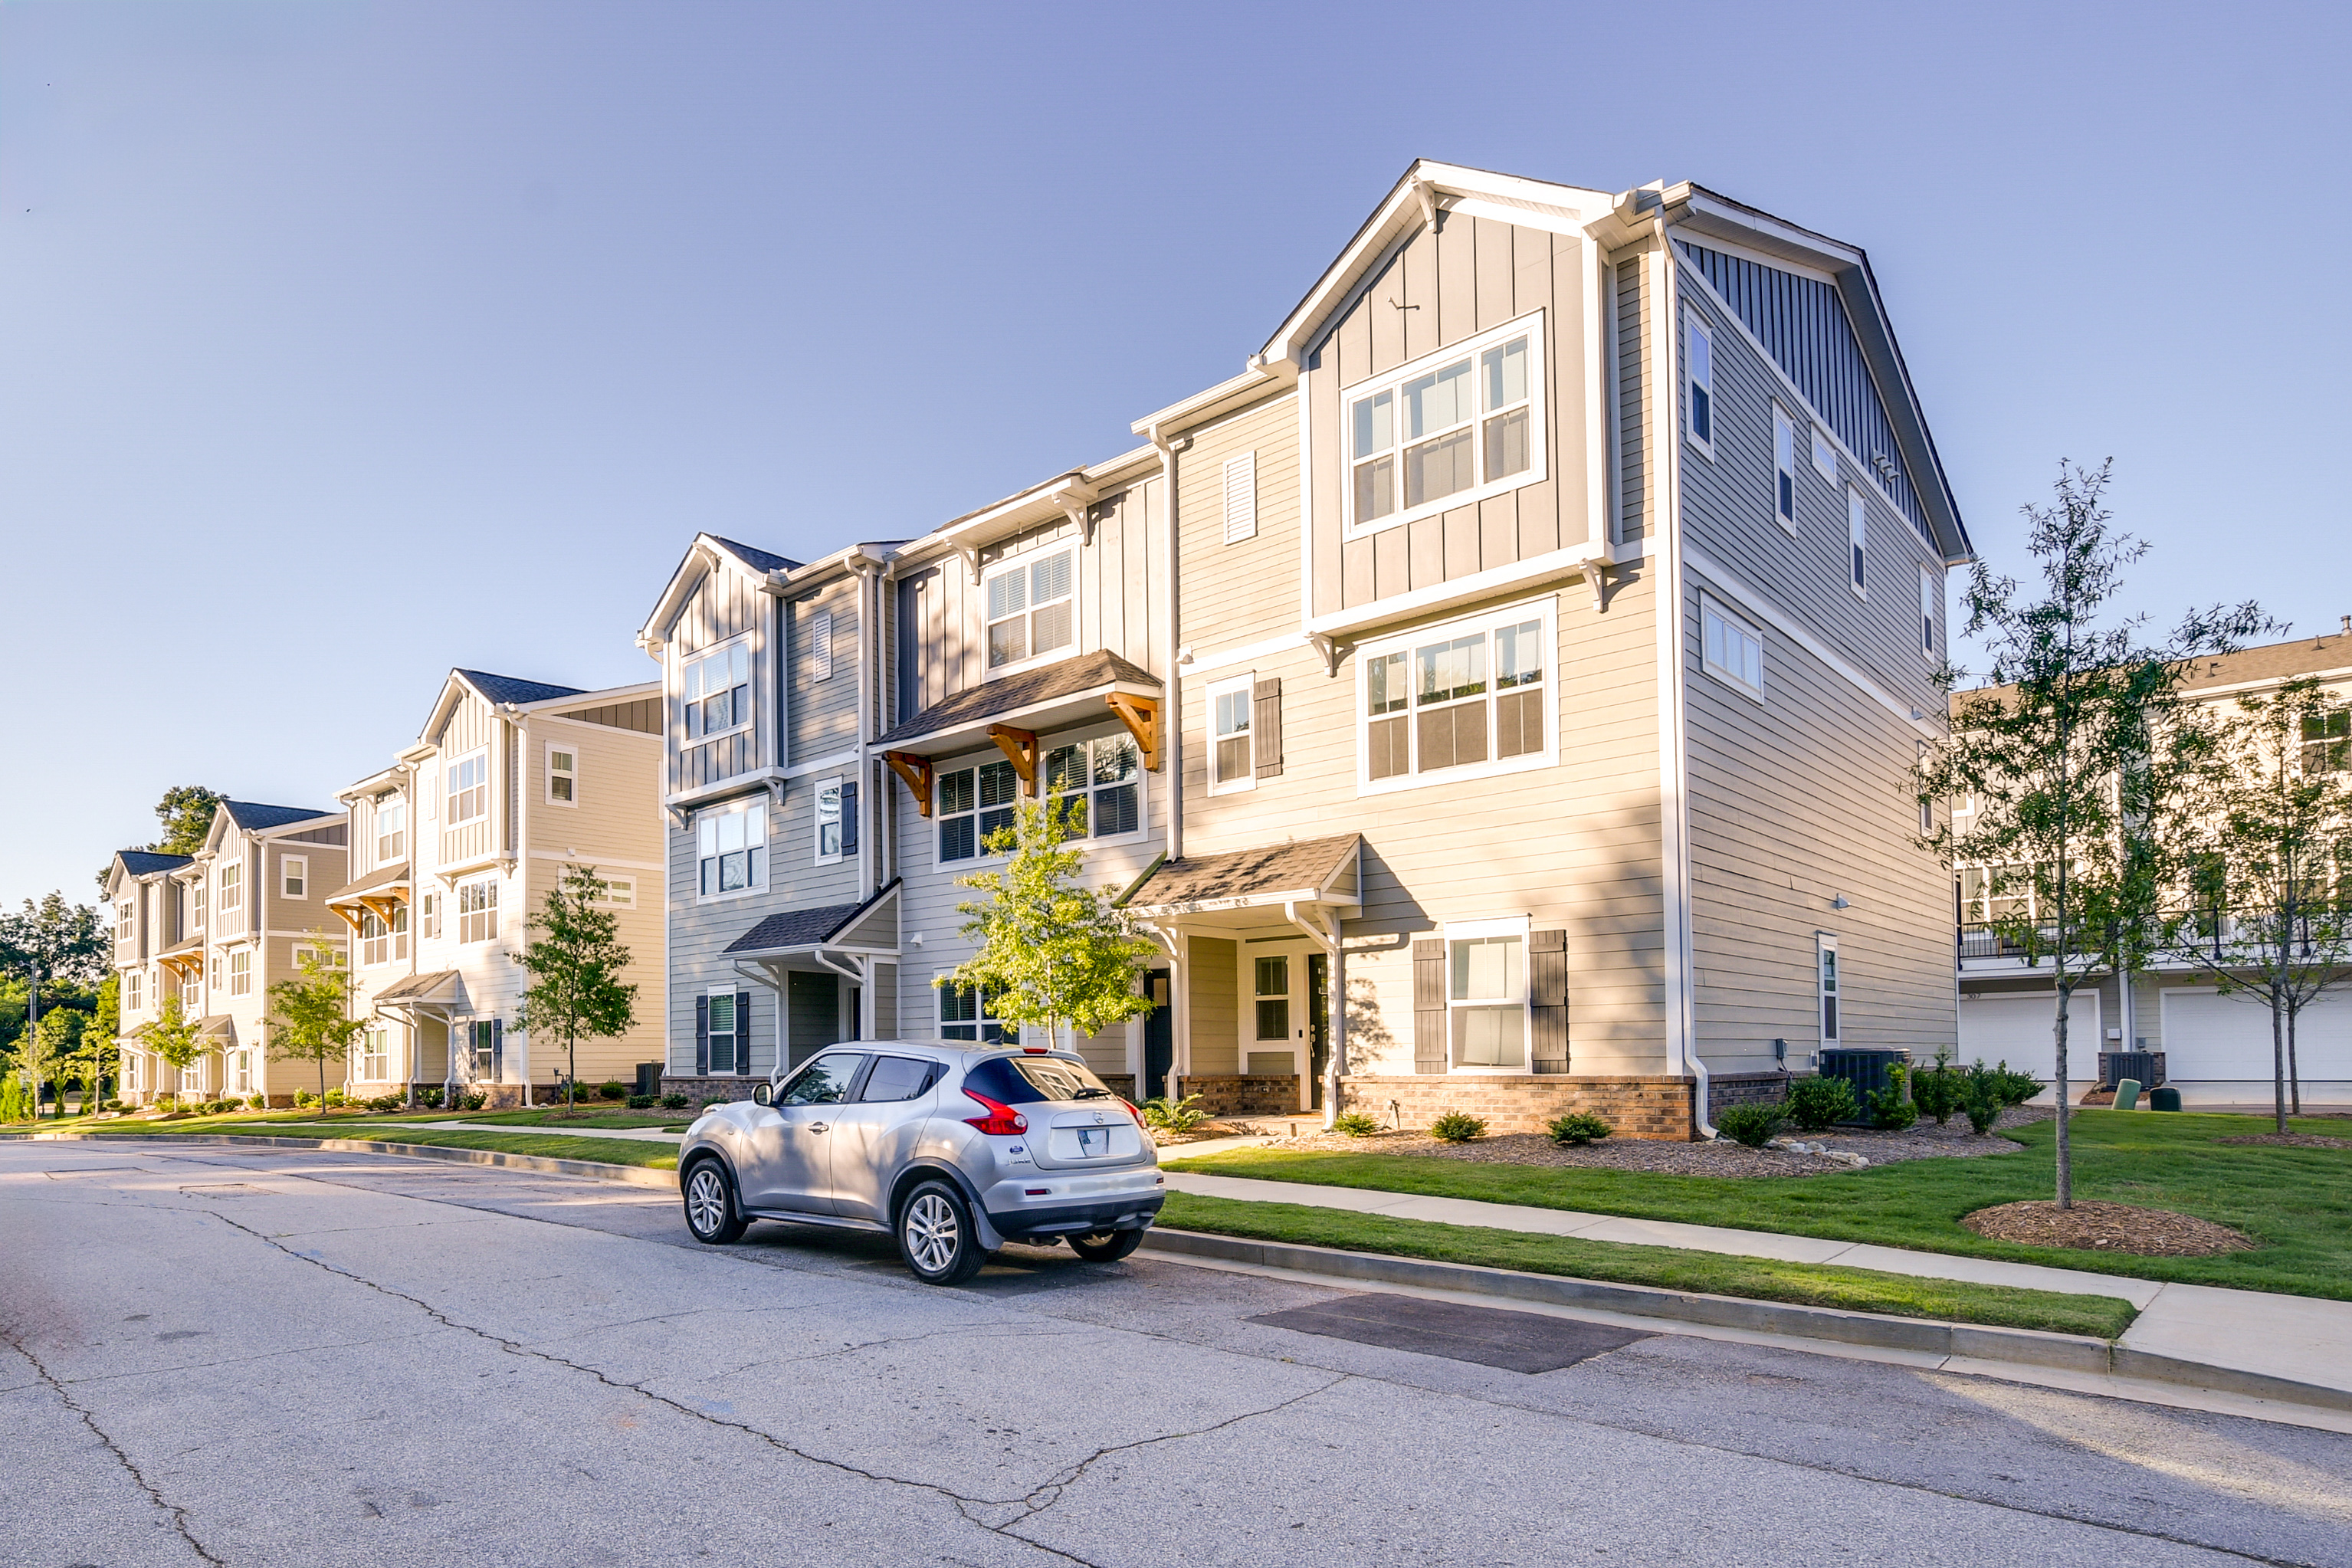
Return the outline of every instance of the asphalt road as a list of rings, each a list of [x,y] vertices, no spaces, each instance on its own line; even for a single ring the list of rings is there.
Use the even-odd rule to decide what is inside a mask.
[[[880,1244],[761,1226],[731,1249],[693,1245],[669,1196],[648,1190],[379,1156],[0,1143],[0,1563],[38,1564],[1958,1564],[2352,1563],[2352,1436],[1807,1354],[1659,1334],[1534,1373],[1307,1331],[1363,1314],[1359,1293],[1143,1259],[1097,1268],[1058,1251],[1022,1251],[956,1291],[917,1285]]]

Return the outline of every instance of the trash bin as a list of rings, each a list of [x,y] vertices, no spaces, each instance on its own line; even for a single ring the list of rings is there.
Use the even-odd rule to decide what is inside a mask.
[[[2118,1110],[2132,1110],[2137,1109],[2141,1087],[2137,1080],[2126,1077],[2116,1084],[2113,1106]]]
[[[2179,1112],[2182,1110],[2181,1094],[2177,1088],[2166,1085],[2155,1088],[2148,1094],[2149,1110],[2160,1112]]]

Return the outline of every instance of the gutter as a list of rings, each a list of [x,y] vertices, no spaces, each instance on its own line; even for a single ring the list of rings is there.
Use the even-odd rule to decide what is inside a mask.
[[[1157,423],[1147,431],[1151,445],[1160,452],[1163,498],[1163,574],[1160,591],[1164,695],[1161,716],[1162,743],[1167,786],[1160,792],[1167,800],[1164,857],[1171,860],[1182,858],[1183,771],[1181,710],[1181,673],[1179,663],[1177,568],[1179,563],[1176,454],[1190,444],[1190,437],[1168,437]]]

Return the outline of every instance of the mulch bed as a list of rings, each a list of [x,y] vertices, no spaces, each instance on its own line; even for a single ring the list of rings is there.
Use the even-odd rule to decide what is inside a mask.
[[[1445,1143],[1422,1131],[1390,1131],[1357,1138],[1326,1132],[1269,1140],[1267,1147],[1338,1152],[1402,1154],[1481,1163],[1730,1177],[1813,1176],[1853,1169],[1848,1163],[1825,1155],[1801,1154],[1778,1148],[1752,1150],[1725,1139],[1710,1143],[1657,1142],[1612,1138],[1584,1147],[1560,1146],[1541,1133],[1493,1135],[1462,1144]],[[1844,1128],[1819,1134],[1789,1134],[1809,1143],[1823,1143],[1833,1152],[1856,1152],[1874,1165],[1931,1157],[1962,1157],[2013,1152],[2023,1146],[2005,1138],[1972,1135],[1964,1119],[1956,1118],[1943,1128],[1927,1121],[1901,1132]],[[2048,1109],[2019,1108],[2004,1112],[1998,1126],[2011,1127],[2047,1118]]]
[[[1963,1216],[1961,1224],[1979,1236],[2029,1246],[2105,1251],[2153,1257],[2195,1257],[2254,1248],[2259,1244],[2232,1228],[2187,1215],[2103,1201],[2078,1201],[2069,1209],[2061,1210],[2053,1200],[2034,1200],[1996,1205]]]
[[[2262,1145],[2336,1149],[2352,1149],[2352,1138],[2348,1138],[2296,1132],[2281,1133],[2272,1132],[2263,1134],[2224,1137],[2215,1140],[2219,1143],[2233,1145]]]

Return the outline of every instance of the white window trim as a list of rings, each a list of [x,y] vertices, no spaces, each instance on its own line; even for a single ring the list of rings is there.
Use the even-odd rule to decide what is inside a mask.
[[[742,1075],[748,1072],[748,1058],[751,1052],[751,1018],[749,1006],[738,1007],[739,984],[711,984],[703,993],[707,1003],[724,998],[729,1002],[731,1026],[727,1032],[733,1039],[734,1075]],[[708,1053],[709,1036],[714,1032],[708,1027],[708,1006],[705,1008],[704,1048]]]
[[[1548,480],[1549,383],[1545,379],[1544,312],[1540,310],[1339,390],[1339,486],[1343,538],[1361,538]],[[1355,485],[1350,405],[1359,397],[1402,385],[1432,367],[1467,356],[1474,361],[1486,349],[1524,332],[1528,338],[1528,467],[1521,471],[1412,508],[1404,508],[1372,521],[1359,523],[1353,514]],[[1474,432],[1481,430],[1486,415],[1482,408],[1471,422]],[[1395,447],[1401,462],[1406,440],[1400,433]]]
[[[497,895],[499,877],[494,874],[468,878],[456,884],[452,890],[455,896],[451,911],[457,922],[457,939],[461,946],[473,946],[498,940],[499,932],[495,930],[475,938],[467,938],[465,934],[468,913],[464,907],[464,892],[467,888],[486,886],[492,889],[488,909],[493,924],[501,911]],[[478,917],[482,911],[470,911]]]
[[[834,820],[838,829],[844,826],[840,792],[847,775],[835,775],[814,783],[812,795],[812,845],[814,852],[814,864],[821,866],[837,864],[847,858],[847,852],[840,849],[828,855],[823,848],[823,826],[824,823],[824,797],[829,791],[835,795]],[[844,836],[837,831],[836,837]]]
[[[640,878],[634,870],[624,876],[613,877],[602,868],[597,868],[597,884],[602,890],[589,900],[593,907],[613,909],[633,909],[636,907],[636,889]],[[616,883],[626,886],[629,890],[625,898],[614,898],[611,889]],[[563,862],[563,875],[576,867],[584,868],[585,862]]]
[[[983,996],[979,996],[973,1020],[951,1022],[940,1017],[940,1003],[950,991],[961,989],[950,984],[937,984],[951,975],[951,970],[933,970],[935,999],[931,1010],[934,1027],[940,1032],[938,1037],[956,1045],[966,1044],[960,1037],[947,1037],[946,1028],[970,1026],[974,1029],[973,1046],[980,1049],[998,1048],[986,1041],[985,1027],[994,1024],[1004,1036],[1003,1046],[1018,1046],[1021,1033],[1017,1026],[1007,1026],[986,1012]]]
[[[444,791],[444,821],[446,827],[453,830],[489,820],[491,816],[491,769],[488,747],[485,746],[452,759],[440,771],[440,783]],[[480,812],[460,818],[450,816],[447,810],[447,787],[466,763],[478,757],[483,763],[483,807]]]
[[[1815,1031],[1819,1048],[1837,1048],[1843,1041],[1843,1028],[1846,1016],[1844,974],[1842,959],[1836,965],[1838,978],[1834,994],[1838,1028],[1833,1034],[1824,1026],[1825,1002],[1832,994],[1827,985],[1824,955],[1838,953],[1839,939],[1835,933],[1816,931],[1815,984],[1816,1000]]]
[[[680,745],[686,747],[699,746],[710,741],[724,739],[751,728],[753,721],[751,711],[757,709],[758,662],[749,647],[751,636],[746,632],[678,658],[677,700],[680,704]],[[747,657],[745,715],[726,730],[687,736],[683,734],[683,709],[688,700],[684,694],[684,679],[688,667],[717,655],[730,652],[738,644],[746,645]]]
[[[809,680],[814,683],[828,680],[833,677],[835,659],[835,623],[833,612],[828,608],[813,608],[809,616],[806,644],[809,656]]]
[[[578,806],[581,752],[576,743],[565,742],[548,742],[543,749],[543,794],[545,804],[566,808]],[[560,774],[570,779],[572,785],[572,799],[562,799],[556,795],[553,786],[559,773],[553,759],[560,752],[572,757],[572,766]]]
[[[1719,405],[1715,391],[1715,346],[1712,330],[1699,314],[1685,304],[1683,315],[1686,342],[1682,357],[1683,426],[1685,442],[1712,463],[1715,459],[1715,432],[1719,421]],[[1693,366],[1699,356],[1690,353],[1686,343],[1690,338],[1704,342],[1707,374],[1702,384]],[[1696,429],[1696,395],[1704,391],[1707,407],[1707,433],[1703,436]]]
[[[1560,670],[1556,617],[1557,595],[1547,596],[1480,612],[1477,616],[1431,625],[1361,645],[1356,652],[1357,677],[1354,699],[1357,793],[1360,796],[1443,785],[1557,766],[1561,722]],[[1540,619],[1546,656],[1545,684],[1550,694],[1545,704],[1545,743],[1538,752],[1426,773],[1417,771],[1374,782],[1369,773],[1368,670],[1370,658],[1400,651],[1406,653],[1408,682],[1413,674],[1412,656],[1413,647],[1481,627],[1491,633],[1498,626],[1531,618]],[[1417,759],[1417,737],[1412,734],[1417,709],[1409,704],[1405,710],[1411,746]]]
[[[1227,459],[1223,466],[1221,489],[1223,517],[1223,542],[1229,545],[1254,539],[1258,532],[1257,508],[1256,453],[1255,449]]]
[[[1849,530],[1845,563],[1848,586],[1857,598],[1867,600],[1868,501],[1860,487],[1849,484],[1846,489]]]
[[[1765,698],[1765,662],[1763,654],[1769,649],[1760,628],[1743,616],[1733,611],[1717,597],[1703,590],[1700,594],[1700,647],[1702,668],[1711,677],[1760,703]],[[1752,637],[1759,647],[1759,679],[1752,686],[1737,671],[1717,662],[1708,654],[1706,635],[1706,620],[1710,614]]]
[[[281,855],[279,858],[279,895],[281,899],[309,901],[310,896],[308,889],[310,885],[309,856]],[[298,867],[303,892],[289,891],[289,885]]]
[[[983,680],[991,680],[1074,658],[1083,650],[1079,616],[1080,585],[1078,547],[1075,541],[1065,541],[1053,547],[1037,549],[1002,560],[985,571],[974,595],[982,621],[977,653],[983,667]],[[995,666],[988,666],[988,629],[994,623],[986,616],[988,585],[999,577],[1013,571],[1027,572],[1039,561],[1059,552],[1071,554],[1071,587],[1066,600],[1048,600],[1048,604],[1066,602],[1070,605],[1071,635],[1067,642],[1044,653],[1033,651],[1024,658]],[[1038,606],[1031,600],[1019,614],[1034,637],[1034,617]]]
[[[1839,485],[1839,461],[1837,438],[1818,422],[1813,421],[1811,429],[1812,466],[1826,482],[1833,488]]]
[[[1777,398],[1772,405],[1774,447],[1771,510],[1775,521],[1792,538],[1798,537],[1798,526],[1795,519],[1798,468],[1797,443],[1797,419]],[[1780,510],[1780,477],[1787,474],[1789,491],[1789,511],[1784,516]],[[1784,469],[1780,464],[1780,441],[1785,430],[1789,446],[1788,465]]]
[[[1441,922],[1438,934],[1444,946],[1446,1015],[1444,1050],[1448,1074],[1461,1076],[1525,1077],[1533,1071],[1533,1053],[1531,996],[1532,966],[1529,947],[1531,917],[1522,916],[1475,921]],[[1517,935],[1521,944],[1522,984],[1522,1048],[1525,1060],[1516,1067],[1454,1063],[1453,1016],[1457,1007],[1497,1005],[1493,1001],[1458,1002],[1451,995],[1452,944],[1456,940]]]
[[[1206,769],[1209,778],[1208,794],[1215,795],[1255,790],[1257,756],[1255,708],[1255,679],[1254,670],[1213,682],[1205,689]],[[1218,697],[1239,691],[1250,706],[1250,765],[1243,777],[1230,780],[1218,777],[1216,761],[1219,739],[1216,730],[1215,709]]]
[[[767,891],[772,878],[776,824],[771,819],[774,814],[763,816],[761,847],[768,852],[761,857],[759,876],[749,878],[744,888],[728,890],[701,891],[700,827],[707,818],[754,811],[768,813],[768,799],[764,794],[721,805],[695,809],[690,825],[696,880],[695,903],[707,904],[729,901]]]
[[[1940,617],[1942,594],[1939,578],[1932,568],[1923,564],[1920,569],[1920,617],[1923,658],[1935,658],[1937,653],[1937,623]]]
[[[1130,833],[1070,840],[1071,845],[1090,851],[1143,843],[1153,837],[1150,797],[1150,773],[1140,765],[1140,756],[1133,783],[1138,792],[1138,827]],[[945,861],[940,858],[938,826],[943,818],[935,806],[929,837],[933,872],[964,876],[975,868],[1001,867],[1011,858],[980,849],[971,858]],[[1076,734],[1040,735],[1038,744],[1039,770],[1042,782],[1045,754],[1064,744],[1090,744],[1126,732],[1116,726],[1087,730]],[[986,752],[973,752],[934,765],[934,803],[938,777],[1005,760],[1002,752],[992,748]],[[971,816],[978,847],[978,820],[982,808],[975,804]],[[1025,794],[1016,794],[1016,802],[1032,798]],[[1045,799],[1041,781],[1039,801]],[[1091,796],[1095,787],[1090,782],[1087,793]]]

